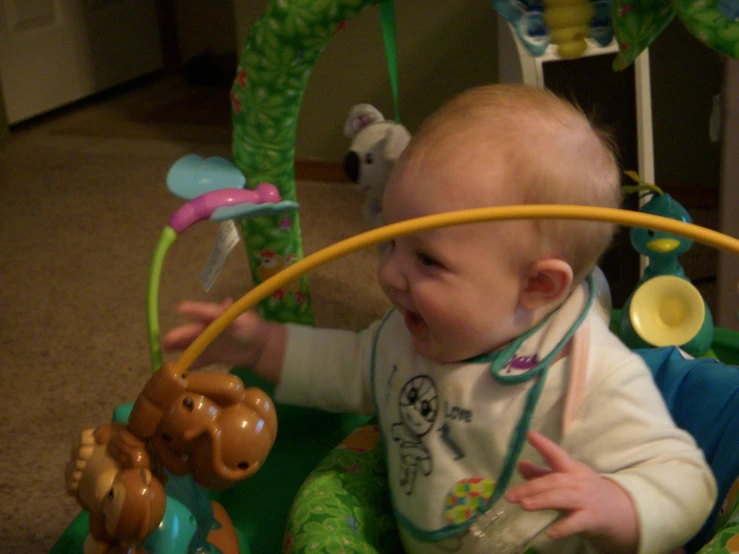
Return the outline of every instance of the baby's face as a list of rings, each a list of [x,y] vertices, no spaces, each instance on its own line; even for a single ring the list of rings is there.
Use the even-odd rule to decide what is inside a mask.
[[[379,281],[386,295],[402,315],[417,352],[427,358],[440,362],[455,362],[493,351],[516,336],[519,330],[517,326],[518,302],[523,280],[511,250],[516,247],[517,239],[511,233],[511,226],[489,223],[458,226],[434,230],[395,239],[385,249],[379,265]],[[474,186],[474,175],[463,175],[458,171],[451,175],[438,165],[428,172],[421,164],[402,164],[387,185],[384,200],[384,218],[387,224],[436,213],[469,207],[459,200],[467,186]]]

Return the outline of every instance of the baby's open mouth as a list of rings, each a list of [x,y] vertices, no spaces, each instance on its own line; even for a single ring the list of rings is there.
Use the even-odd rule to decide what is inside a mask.
[[[418,314],[409,310],[405,311],[404,320],[407,327],[412,334],[414,334],[425,328],[425,323],[422,317]]]

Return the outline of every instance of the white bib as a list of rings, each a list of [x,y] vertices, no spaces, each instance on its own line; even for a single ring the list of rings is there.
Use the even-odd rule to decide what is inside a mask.
[[[539,459],[538,455],[523,443],[528,428],[536,429],[555,440],[562,436],[562,417],[568,385],[567,370],[570,360],[562,351],[589,311],[592,303],[591,288],[585,285],[575,290],[564,304],[538,327],[494,354],[455,364],[438,364],[415,354],[402,318],[395,310],[389,314],[379,332],[376,344],[372,380],[386,454],[395,511],[403,530],[421,541],[437,542],[467,532],[486,541],[489,549],[493,535],[508,545],[528,540],[557,518],[556,512],[520,513],[514,518],[509,517],[510,508],[521,511],[501,500],[491,507],[496,487],[505,486],[520,478],[512,471],[524,447],[526,459]],[[386,338],[394,347],[378,346]],[[494,551],[503,553],[507,548],[502,544]]]

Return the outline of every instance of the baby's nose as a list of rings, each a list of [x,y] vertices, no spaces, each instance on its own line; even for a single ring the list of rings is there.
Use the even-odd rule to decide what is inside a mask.
[[[407,280],[399,264],[393,258],[392,253],[385,253],[379,265],[378,272],[378,279],[382,287],[387,291],[388,289],[400,291],[407,290]]]

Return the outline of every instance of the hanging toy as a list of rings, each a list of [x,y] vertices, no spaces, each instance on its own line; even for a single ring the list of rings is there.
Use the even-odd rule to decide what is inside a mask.
[[[344,126],[344,135],[352,141],[343,162],[345,173],[366,197],[365,204],[362,209],[362,215],[373,228],[382,225],[382,197],[386,183],[395,164],[411,138],[409,131],[401,124],[391,120],[386,120],[380,111],[370,104],[359,104],[352,107]]]
[[[648,258],[649,264],[631,296],[627,300],[621,312],[619,328],[621,338],[630,348],[642,348],[652,346],[679,346],[694,357],[705,355],[710,349],[713,339],[713,320],[711,311],[699,292],[686,276],[677,258],[691,248],[693,241],[667,232],[635,227],[630,232],[631,243],[638,252]],[[640,184],[635,187],[626,187],[629,192],[647,191],[653,194],[652,198],[640,208],[640,212],[692,223],[692,218],[684,207],[655,185],[644,183],[634,171],[625,173]]]
[[[544,6],[543,19],[548,27],[552,43],[557,46],[557,54],[563,59],[574,59],[583,55],[587,48],[586,38],[590,35],[590,23],[594,14],[593,4],[588,0],[543,0]]]

